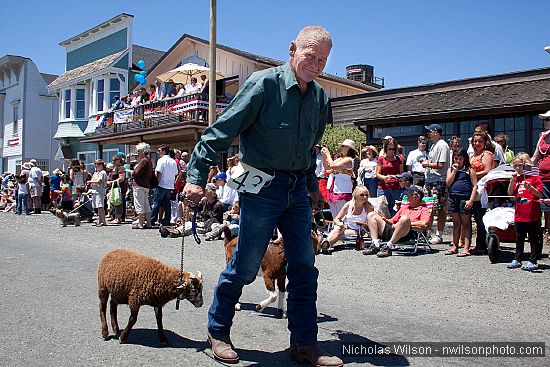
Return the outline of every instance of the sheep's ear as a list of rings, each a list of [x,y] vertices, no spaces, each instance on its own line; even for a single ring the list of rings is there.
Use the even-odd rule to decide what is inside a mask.
[[[187,284],[188,283],[184,282],[178,286],[177,287],[178,290],[181,290],[186,288],[187,286]]]
[[[197,277],[200,279],[202,279],[202,275],[200,271],[197,272]]]

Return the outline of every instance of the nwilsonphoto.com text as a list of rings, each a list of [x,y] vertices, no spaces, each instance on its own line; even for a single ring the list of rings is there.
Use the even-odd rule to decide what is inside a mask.
[[[416,357],[545,357],[545,342],[535,342],[531,343],[527,342],[407,342],[367,343],[355,342],[353,343],[342,343],[342,356],[357,357],[398,355]]]

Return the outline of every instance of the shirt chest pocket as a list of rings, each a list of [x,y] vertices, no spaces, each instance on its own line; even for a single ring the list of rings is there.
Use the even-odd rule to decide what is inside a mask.
[[[292,121],[288,116],[280,115],[274,115],[272,116],[266,116],[264,121],[267,128],[272,129],[281,129],[279,130],[287,129],[291,129],[292,127]]]

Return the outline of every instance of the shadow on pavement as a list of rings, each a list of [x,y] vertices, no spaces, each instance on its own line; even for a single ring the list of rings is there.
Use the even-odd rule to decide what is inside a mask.
[[[194,340],[183,337],[169,330],[164,330],[166,336],[169,344],[165,346],[160,345],[158,334],[156,329],[132,329],[128,337],[126,344],[140,345],[153,348],[182,348],[189,349],[193,348],[199,351],[203,351],[209,347],[206,340]]]
[[[408,359],[402,355],[391,353],[387,354],[388,349],[386,345],[372,340],[360,335],[351,332],[340,330],[335,330],[330,334],[339,339],[340,343],[328,342],[326,343],[331,345],[323,348],[329,352],[339,356],[343,359],[344,363],[369,363],[378,366],[410,366]],[[349,353],[350,349],[346,349],[349,351],[344,356],[344,348],[347,343],[356,343],[364,353],[357,353],[357,355],[352,355],[356,353]]]

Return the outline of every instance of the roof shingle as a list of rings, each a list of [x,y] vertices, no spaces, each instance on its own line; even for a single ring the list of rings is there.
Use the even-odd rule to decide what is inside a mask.
[[[57,78],[50,84],[48,85],[48,89],[51,91],[55,90],[57,87],[67,83],[73,80],[77,80],[81,79],[86,76],[106,68],[112,65],[118,61],[128,50],[124,50],[119,52],[118,52],[100,59],[68,71],[63,74]]]
[[[440,83],[423,86],[400,88],[332,99],[333,118],[336,123],[377,121],[386,122],[448,114],[486,111],[507,108],[525,108],[530,105],[550,104],[550,68],[546,68],[490,77],[476,78],[460,81]]]

